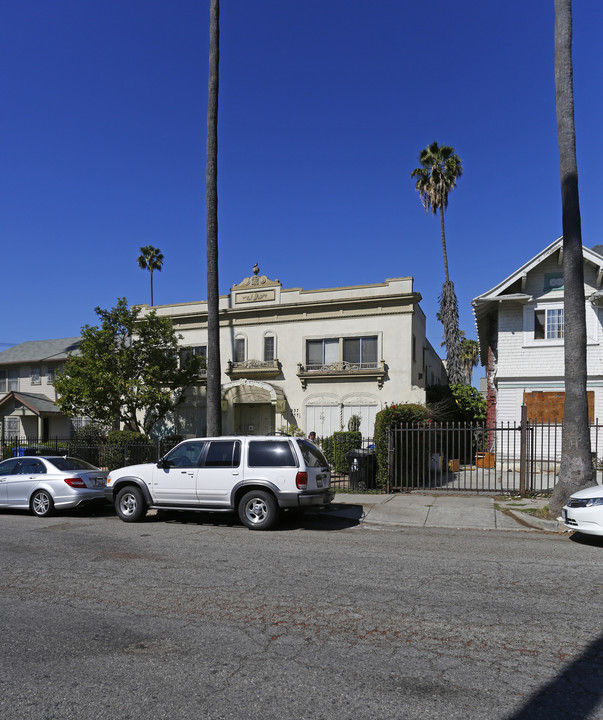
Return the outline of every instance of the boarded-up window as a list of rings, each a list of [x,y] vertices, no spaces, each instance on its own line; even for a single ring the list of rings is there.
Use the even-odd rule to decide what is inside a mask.
[[[562,391],[551,391],[547,392],[537,391],[535,392],[524,392],[524,403],[527,408],[527,419],[531,422],[562,422],[564,411],[564,397],[565,393]],[[587,391],[589,421],[594,423],[594,391]]]

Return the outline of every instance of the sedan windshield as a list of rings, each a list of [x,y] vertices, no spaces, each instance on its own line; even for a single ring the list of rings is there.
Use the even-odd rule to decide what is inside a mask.
[[[47,462],[55,466],[59,471],[82,471],[99,470],[96,467],[84,461],[77,458],[67,457],[54,457],[52,458],[47,458]]]

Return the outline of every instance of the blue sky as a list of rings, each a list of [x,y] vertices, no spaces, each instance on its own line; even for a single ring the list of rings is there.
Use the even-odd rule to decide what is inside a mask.
[[[453,146],[462,159],[465,171],[450,199],[446,220],[450,273],[459,298],[461,328],[475,338],[470,300],[501,281],[562,233],[553,64],[554,0],[513,0],[509,2],[368,0],[222,0],[219,126],[219,225],[221,294],[248,275],[254,263],[286,287],[318,288],[381,282],[388,277],[413,276],[427,318],[429,339],[438,349],[442,332],[435,318],[443,276],[438,217],[425,215],[410,177],[420,150],[432,141]],[[133,304],[149,302],[149,277],[136,263],[141,245],[155,245],[165,254],[164,270],[154,276],[157,305],[205,299],[205,164],[209,0],[2,0],[0,34],[0,223],[3,299],[0,320],[0,350],[21,341],[76,336],[84,323],[96,324],[95,306],[112,307],[121,295]],[[584,245],[603,243],[600,211],[603,110],[603,2],[585,0],[574,4],[574,66],[576,123]]]

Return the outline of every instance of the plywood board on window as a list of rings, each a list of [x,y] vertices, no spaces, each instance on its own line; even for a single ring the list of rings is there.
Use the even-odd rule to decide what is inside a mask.
[[[556,422],[560,423],[563,421],[564,407],[564,399],[565,395],[564,391],[536,391],[532,392],[524,392],[524,403],[527,409],[527,417],[528,421],[541,423]],[[587,391],[589,421],[594,423],[594,391]]]

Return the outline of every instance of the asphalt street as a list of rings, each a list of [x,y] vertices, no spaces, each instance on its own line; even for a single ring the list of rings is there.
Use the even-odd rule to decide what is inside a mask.
[[[78,511],[44,519],[7,511],[0,513],[0,538],[2,542],[0,716],[5,719],[226,718],[603,718],[603,644],[601,604],[603,542],[535,531],[514,532],[415,527],[380,527],[337,516],[288,517],[273,533],[250,532],[228,516],[179,514],[132,525],[122,523],[110,512]]]

